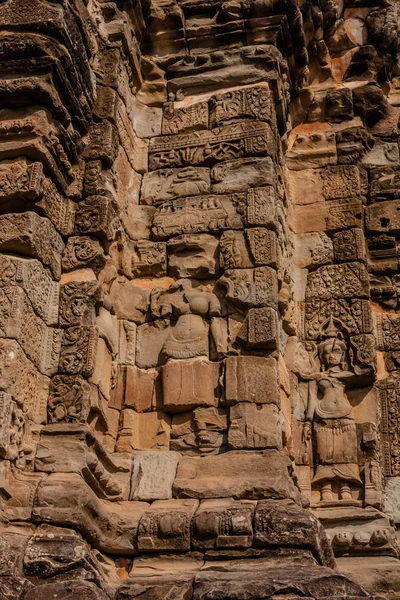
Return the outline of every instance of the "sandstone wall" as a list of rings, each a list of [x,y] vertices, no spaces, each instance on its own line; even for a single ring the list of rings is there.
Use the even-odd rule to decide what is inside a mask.
[[[400,569],[397,527],[400,523],[400,343],[398,245],[400,235],[399,114],[400,107],[399,8],[397,0],[0,0],[0,600],[159,600],[260,600],[400,598]]]

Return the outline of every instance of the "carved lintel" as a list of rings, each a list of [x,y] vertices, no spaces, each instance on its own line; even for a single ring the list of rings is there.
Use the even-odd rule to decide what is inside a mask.
[[[150,170],[166,167],[176,167],[188,165],[214,164],[218,161],[234,159],[245,156],[275,155],[276,147],[274,135],[270,126],[264,122],[254,121],[243,121],[238,123],[216,128],[211,131],[199,132],[174,136],[168,136],[151,139],[149,147],[149,166]]]

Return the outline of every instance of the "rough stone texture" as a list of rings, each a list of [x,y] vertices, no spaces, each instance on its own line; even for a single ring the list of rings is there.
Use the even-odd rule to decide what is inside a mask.
[[[131,490],[131,500],[138,500],[151,501],[158,500],[166,500],[172,498],[172,486],[175,478],[180,456],[178,452],[143,451],[134,453],[134,464],[132,473]]]
[[[291,477],[291,462],[279,452],[274,450],[268,450],[261,453],[233,451],[222,455],[198,458],[182,457],[178,469],[174,485],[174,493],[177,497],[214,498],[232,497],[237,499],[246,498],[250,499],[265,498],[293,498],[298,500],[299,494]]]
[[[342,598],[361,597],[365,593],[361,587],[353,583],[344,576],[328,570],[309,566],[305,568],[282,564],[279,568],[275,567],[269,568],[264,564],[262,569],[243,571],[236,571],[233,563],[230,570],[224,573],[212,569],[201,572],[196,578],[194,600],[232,600],[239,597],[248,600],[257,600],[264,597],[265,599],[281,595],[285,595],[289,590],[293,598],[305,597],[310,598],[338,597]]]
[[[396,523],[400,523],[400,480],[398,477],[394,477],[387,480],[385,488],[384,502],[384,506],[385,510]]]
[[[399,595],[400,457],[400,325],[399,310],[400,164],[399,141],[400,91],[400,11],[396,0],[142,0],[0,0],[0,533],[0,600],[67,599],[276,600],[357,600],[379,594],[393,600]],[[350,580],[334,570],[333,553]]]
[[[67,582],[50,583],[39,586],[25,595],[25,600],[51,600],[59,596],[65,598],[65,600],[106,600],[107,596],[95,585],[88,582],[83,582],[65,581]]]
[[[192,600],[194,576],[184,574],[179,576],[169,575],[165,575],[161,577],[136,577],[128,580],[122,584],[117,596],[117,600],[132,600],[139,598],[142,600],[162,600],[169,597],[178,600]]]

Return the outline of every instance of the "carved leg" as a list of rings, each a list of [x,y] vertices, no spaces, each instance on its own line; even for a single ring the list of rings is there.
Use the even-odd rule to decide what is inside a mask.
[[[350,500],[352,499],[351,490],[349,484],[346,482],[341,482],[340,487],[340,499],[343,500]]]
[[[328,482],[327,482],[321,486],[321,501],[327,502],[328,501],[333,501],[332,489],[332,485],[330,481]]]

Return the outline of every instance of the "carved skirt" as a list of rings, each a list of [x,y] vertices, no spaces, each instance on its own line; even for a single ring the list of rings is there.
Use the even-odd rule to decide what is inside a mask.
[[[333,479],[341,479],[361,483],[358,464],[357,441],[356,425],[353,419],[328,419],[319,421],[314,424],[314,431],[316,450],[316,469],[313,481],[314,483]]]

